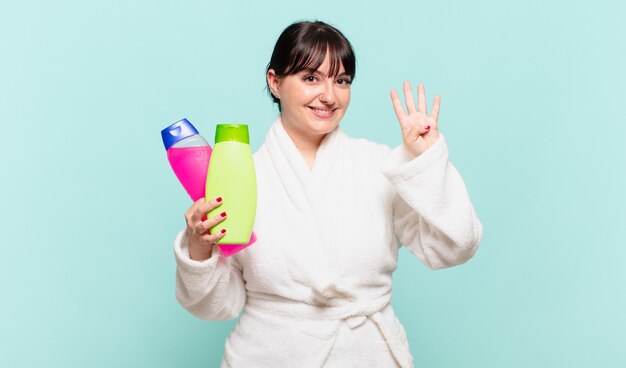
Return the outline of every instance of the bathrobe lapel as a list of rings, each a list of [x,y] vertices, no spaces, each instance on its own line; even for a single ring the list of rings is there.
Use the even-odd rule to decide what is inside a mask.
[[[265,143],[269,156],[281,183],[291,202],[303,216],[311,228],[305,239],[302,234],[294,234],[294,238],[298,238],[297,246],[310,248],[302,252],[295,248],[286,253],[287,265],[294,280],[311,288],[316,299],[323,304],[328,304],[332,298],[345,296],[342,289],[337,285],[336,272],[339,262],[334,251],[339,245],[336,240],[339,223],[333,222],[332,205],[323,194],[324,182],[333,179],[334,166],[339,155],[342,133],[338,128],[327,134],[318,150],[313,168],[309,168],[306,162],[285,130],[279,117],[272,126]],[[302,260],[301,254],[306,254],[313,258]]]

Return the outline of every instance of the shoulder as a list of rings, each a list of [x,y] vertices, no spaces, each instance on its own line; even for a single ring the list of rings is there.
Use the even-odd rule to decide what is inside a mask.
[[[340,132],[344,145],[349,153],[353,156],[355,160],[363,160],[367,161],[371,164],[381,165],[392,150],[390,147],[385,144],[374,142],[365,138],[357,138],[349,136],[342,132]]]
[[[258,165],[266,158],[268,154],[266,145],[267,144],[263,143],[256,152],[253,153],[253,160],[256,165]]]

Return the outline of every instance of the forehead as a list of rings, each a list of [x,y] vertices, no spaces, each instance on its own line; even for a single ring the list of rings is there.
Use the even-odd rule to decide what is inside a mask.
[[[333,60],[331,57],[330,52],[326,52],[322,63],[315,69],[315,63],[313,62],[308,65],[304,67],[303,71],[308,72],[318,72],[328,76],[331,71],[333,71],[335,75],[346,74],[343,64],[340,60]]]

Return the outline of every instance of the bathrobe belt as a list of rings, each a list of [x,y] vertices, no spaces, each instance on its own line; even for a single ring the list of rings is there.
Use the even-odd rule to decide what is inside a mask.
[[[412,367],[412,359],[404,330],[397,320],[390,304],[391,298],[391,293],[370,301],[354,301],[342,304],[336,297],[331,306],[319,306],[297,301],[285,302],[285,300],[262,298],[249,293],[247,299],[246,310],[301,320],[333,320],[338,322],[331,335],[324,338],[333,344],[342,321],[353,329],[361,325],[368,319],[374,322],[383,336],[395,358],[403,368]]]

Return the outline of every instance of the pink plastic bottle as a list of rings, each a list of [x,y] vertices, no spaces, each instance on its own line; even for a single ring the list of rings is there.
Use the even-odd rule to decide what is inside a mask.
[[[168,161],[176,176],[193,201],[195,201],[205,196],[206,180],[209,163],[212,150],[207,141],[203,138],[192,124],[187,119],[183,119],[162,130],[161,132],[164,145],[167,152]],[[222,254],[227,257],[238,252],[257,241],[254,233],[252,233],[250,240],[247,244],[234,244],[218,245]]]

